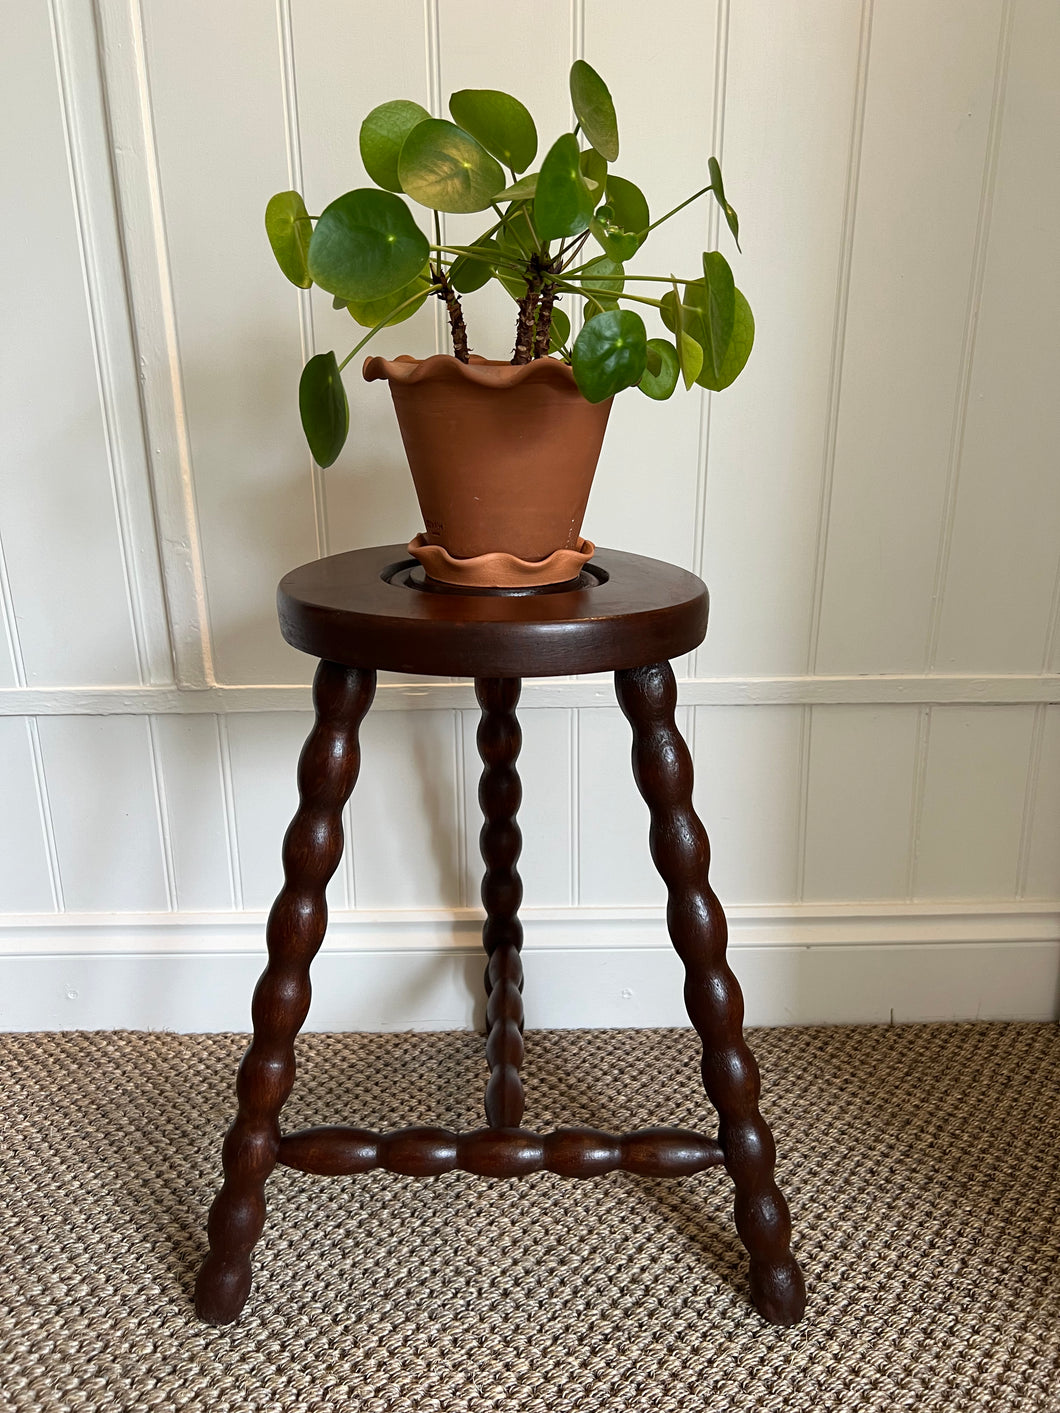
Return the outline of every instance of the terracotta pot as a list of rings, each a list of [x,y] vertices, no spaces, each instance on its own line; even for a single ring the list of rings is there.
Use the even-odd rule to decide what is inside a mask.
[[[473,357],[468,365],[447,354],[420,360],[404,355],[393,361],[371,356],[364,365],[365,380],[387,379],[424,520],[426,545],[444,548],[430,574],[456,582],[470,582],[451,563],[498,555],[526,566],[553,559],[557,551],[565,551],[539,583],[571,577],[570,554],[578,557],[581,525],[612,402],[590,404],[579,393],[569,366],[547,357],[518,366]],[[497,561],[482,571],[496,578]],[[525,567],[518,581],[529,582]]]

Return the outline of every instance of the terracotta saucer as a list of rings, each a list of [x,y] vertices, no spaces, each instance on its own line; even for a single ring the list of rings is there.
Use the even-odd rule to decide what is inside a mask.
[[[558,550],[542,561],[527,561],[505,552],[497,551],[469,558],[453,558],[443,546],[428,544],[422,532],[409,543],[408,552],[421,563],[426,573],[433,579],[444,583],[477,587],[514,588],[563,583],[576,577],[595,552],[595,545],[587,539],[579,538],[574,548]]]

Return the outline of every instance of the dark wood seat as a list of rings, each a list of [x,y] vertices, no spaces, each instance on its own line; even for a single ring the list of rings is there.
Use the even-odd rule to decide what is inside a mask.
[[[610,671],[674,658],[694,648],[706,635],[708,590],[698,577],[677,567],[632,554],[601,549],[573,586],[502,593],[434,588],[402,545],[356,550],[306,564],[283,577],[278,590],[278,610],[284,638],[311,656],[359,667],[438,676],[522,677]]]
[[[283,842],[284,883],[266,928],[269,960],[253,996],[253,1036],[237,1077],[238,1111],[223,1147],[224,1181],[209,1218],[210,1250],[198,1277],[196,1311],[211,1324],[235,1320],[251,1289],[251,1253],[265,1226],[265,1182],[277,1163],[320,1174],[353,1174],[378,1168],[422,1177],[459,1169],[496,1178],[544,1170],[582,1179],[617,1169],[654,1176],[683,1176],[724,1164],[734,1182],[736,1228],[749,1253],[751,1298],[766,1320],[787,1326],[801,1318],[806,1300],[802,1275],[790,1251],[790,1218],[773,1176],[776,1148],[758,1108],[759,1069],[742,1036],[743,997],[725,958],[727,934],[724,912],[708,881],[709,843],[692,805],[692,759],[675,723],[676,683],[668,660],[695,647],[706,631],[707,592],[699,578],[675,566],[625,553],[600,549],[573,584],[512,592],[460,591],[430,582],[401,545],[354,551],[305,565],[284,577],[277,596],[286,641],[320,659],[314,682],[316,721],[298,761],[299,807]],[[347,1126],[280,1133],[280,1112],[294,1084],[294,1042],[309,1010],[309,967],[325,936],[325,889],[343,853],[341,813],[354,787],[360,764],[359,726],[371,703],[379,670],[473,678],[482,713],[476,738],[483,765],[480,788],[487,1010],[485,1128],[468,1133],[418,1127],[383,1134]],[[685,1004],[703,1043],[702,1081],[720,1119],[718,1138],[665,1127],[618,1135],[578,1127],[540,1135],[523,1130],[523,1031],[518,812],[522,790],[516,766],[522,736],[516,712],[522,677],[614,670],[618,702],[631,727],[634,778],[651,814],[651,855],[668,888],[668,933],[686,969]]]

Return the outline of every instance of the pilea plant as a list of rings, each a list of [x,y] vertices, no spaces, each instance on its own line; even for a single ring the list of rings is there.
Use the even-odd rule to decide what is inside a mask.
[[[497,279],[517,303],[512,365],[552,355],[569,364],[583,397],[597,403],[633,385],[657,401],[669,398],[680,381],[718,391],[732,383],[747,362],[754,336],[754,317],[721,252],[703,252],[700,273],[690,278],[627,272],[625,267],[655,229],[697,198],[712,192],[739,249],[738,217],[726,197],[719,163],[709,158],[709,183],[655,221],[639,186],[610,169],[620,153],[617,119],[610,91],[592,66],[579,59],[570,70],[570,92],[577,125],[554,142],[534,172],[539,137],[531,114],[516,97],[494,90],[461,90],[450,97],[452,121],[433,117],[415,101],[397,100],[373,108],[360,127],[360,150],[365,169],[377,186],[348,191],[313,218],[298,192],[275,194],[266,209],[266,232],[282,272],[298,287],[320,286],[368,332],[340,363],[333,352],[315,354],[303,369],[299,389],[300,417],[311,450],[319,465],[331,466],[344,445],[350,420],[341,371],[380,330],[408,319],[432,295],[446,303],[455,358],[466,363],[471,355],[461,298]],[[439,213],[470,213],[492,210],[494,222],[469,245],[444,243]],[[559,302],[571,298],[582,300],[582,328],[571,343],[571,320]],[[424,233],[403,196],[432,211],[434,242]],[[671,337],[650,337],[640,310],[653,311]],[[652,284],[667,287],[656,297],[649,293]]]

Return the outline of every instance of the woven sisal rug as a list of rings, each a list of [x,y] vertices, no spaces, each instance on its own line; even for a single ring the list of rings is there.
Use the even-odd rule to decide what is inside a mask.
[[[746,1302],[744,1255],[731,1225],[731,1184],[721,1170],[669,1183],[616,1174],[579,1183],[545,1174],[505,1183],[456,1174],[425,1181],[388,1175],[323,1180],[280,1169],[269,1183],[270,1210],[250,1301],[238,1325],[212,1330],[195,1322],[190,1302],[242,1038],[119,1033],[0,1036],[0,1409],[348,1410],[387,1413],[529,1410],[533,1413],[860,1410],[1060,1410],[1060,1030],[1050,1025],[982,1025],[764,1030],[750,1035],[765,1075],[763,1106],[778,1138],[780,1180],[791,1206],[811,1304],[797,1329],[767,1327]],[[479,1127],[484,1065],[476,1035],[304,1036],[287,1126],[340,1121],[381,1128],[420,1122]],[[714,1129],[698,1080],[698,1044],[691,1031],[542,1032],[528,1036],[528,1127],[582,1123],[613,1129],[663,1122]]]

